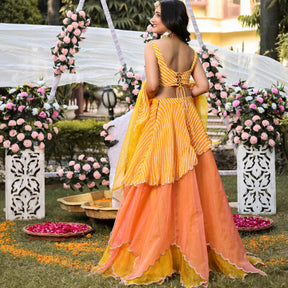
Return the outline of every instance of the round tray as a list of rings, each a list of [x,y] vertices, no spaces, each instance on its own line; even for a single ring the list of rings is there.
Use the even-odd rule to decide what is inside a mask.
[[[257,216],[253,215],[241,214],[235,214],[237,215],[241,218],[247,217],[257,220],[255,219],[259,219],[264,220],[270,222],[265,225],[256,227],[237,227],[238,231],[249,232],[255,232],[265,230],[271,228],[274,224],[273,220],[269,218],[265,217]]]
[[[100,203],[96,207],[92,205],[94,204],[90,202],[88,202],[82,203],[81,207],[86,210],[85,211],[86,215],[90,218],[95,219],[115,219],[117,215],[118,211],[119,208],[116,208],[112,207],[112,201],[104,201]]]
[[[36,224],[31,224],[26,226],[22,229],[25,234],[30,238],[40,240],[59,241],[63,241],[70,240],[70,239],[82,237],[92,231],[93,229],[92,227],[86,224],[85,225],[86,225],[88,229],[87,230],[73,233],[61,233],[57,234],[53,233],[41,233],[29,231],[28,228],[35,225]],[[84,223],[60,222],[62,223],[69,224],[71,224],[84,225]],[[46,224],[44,223],[38,223],[41,224]]]

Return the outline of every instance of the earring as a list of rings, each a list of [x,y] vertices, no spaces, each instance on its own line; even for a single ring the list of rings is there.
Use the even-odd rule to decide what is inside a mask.
[[[161,38],[164,38],[171,37],[171,35],[172,33],[167,31],[166,32],[162,34]]]

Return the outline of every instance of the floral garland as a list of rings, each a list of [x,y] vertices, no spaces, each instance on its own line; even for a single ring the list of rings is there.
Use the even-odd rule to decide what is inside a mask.
[[[63,21],[64,27],[63,25],[61,33],[57,35],[58,39],[56,46],[51,48],[52,58],[54,62],[54,75],[56,76],[62,73],[67,70],[71,73],[76,73],[75,69],[75,65],[74,54],[79,52],[79,42],[86,38],[80,36],[87,31],[87,28],[90,24],[90,19],[86,19],[85,11],[76,12],[68,11],[67,16]]]
[[[119,77],[118,83],[123,83],[122,85],[122,89],[125,93],[129,92],[129,95],[125,97],[126,102],[130,105],[129,108],[131,110],[133,109],[137,99],[141,86],[142,82],[140,74],[135,74],[132,68],[131,67],[128,69],[126,64],[125,64],[119,68],[117,74],[116,72],[116,76],[118,73],[118,79]]]
[[[274,85],[270,88],[256,90],[246,84],[245,81],[238,81],[233,84],[234,91],[228,99],[225,105],[226,110],[224,110],[223,115],[232,118],[232,122],[229,126],[229,137],[237,147],[241,142],[244,146],[259,148],[259,146],[267,146],[271,148],[275,146],[276,142],[280,140],[280,123],[284,116],[285,112],[285,107],[288,108],[288,99],[284,92],[284,86],[279,84]]]
[[[120,141],[116,140],[115,139],[110,133],[109,135],[109,129],[115,126],[111,125],[110,125],[107,123],[103,125],[103,131],[101,131],[100,136],[103,137],[103,141],[105,145],[105,146],[109,148],[114,146],[115,145]]]
[[[106,157],[101,157],[100,161],[99,161],[93,157],[88,157],[86,158],[84,154],[78,156],[77,161],[73,160],[69,161],[68,165],[62,169],[57,172],[60,177],[60,181],[64,182],[62,186],[66,189],[79,189],[81,192],[86,184],[90,190],[95,189],[99,189],[99,186],[105,186],[105,187],[109,185],[109,177],[110,167],[109,162]]]
[[[44,86],[42,82],[35,84],[25,84],[9,90],[5,96],[1,96],[0,103],[0,145],[3,145],[9,155],[16,153],[20,154],[22,150],[29,149],[34,150],[34,146],[38,146],[40,149],[44,149],[45,145],[45,141],[52,139],[53,135],[58,133],[57,127],[53,127],[52,124],[63,116],[65,106],[60,106],[55,99],[52,103],[47,103],[47,96],[50,92],[50,89]]]
[[[153,32],[153,28],[151,24],[150,23],[147,27],[147,31],[140,35],[140,38],[141,36],[144,40],[144,43],[151,42],[149,41],[154,40],[159,39],[159,35],[158,34]]]

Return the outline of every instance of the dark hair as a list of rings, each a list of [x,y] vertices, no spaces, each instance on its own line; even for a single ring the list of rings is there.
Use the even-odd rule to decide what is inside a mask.
[[[161,18],[162,22],[169,30],[177,35],[180,39],[186,43],[190,42],[190,34],[187,29],[189,19],[186,11],[186,7],[184,3],[178,0],[162,0],[164,1],[160,1],[161,11]]]

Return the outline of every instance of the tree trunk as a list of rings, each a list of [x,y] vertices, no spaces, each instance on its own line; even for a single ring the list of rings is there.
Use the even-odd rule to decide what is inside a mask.
[[[277,2],[270,8],[268,8],[272,1],[273,0],[261,0],[261,4],[260,25],[260,54],[265,55],[274,59],[278,61],[278,55],[275,49],[278,33],[279,35],[279,23],[281,20],[281,14],[280,10],[279,1],[275,1]]]
[[[48,0],[48,25],[59,25],[59,16],[60,4],[61,0]]]

